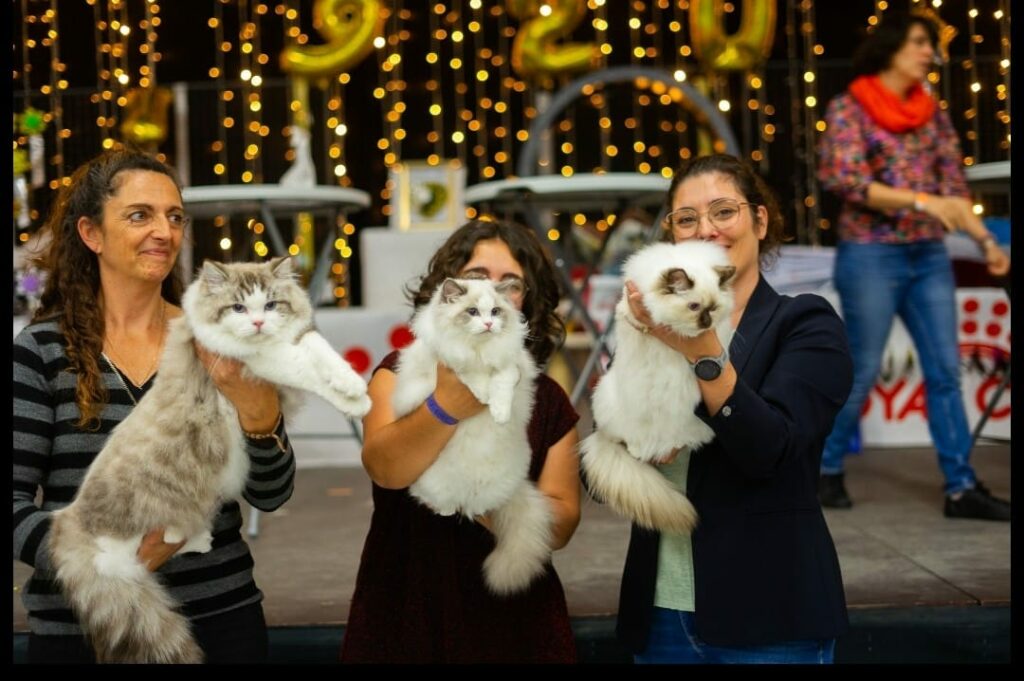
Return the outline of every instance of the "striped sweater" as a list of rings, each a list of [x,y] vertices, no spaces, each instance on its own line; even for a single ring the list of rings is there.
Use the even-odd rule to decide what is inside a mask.
[[[101,413],[101,426],[97,432],[85,432],[74,425],[80,414],[75,401],[76,376],[67,369],[66,342],[55,320],[27,325],[13,341],[13,557],[35,568],[21,595],[33,633],[44,635],[82,634],[72,612],[56,584],[45,545],[51,512],[68,505],[113,428],[129,414],[135,403],[120,375],[108,363],[100,363],[110,400]],[[241,535],[242,517],[238,501],[225,503],[213,522],[213,549],[205,554],[175,555],[158,570],[163,582],[189,618],[207,617],[260,601],[262,596],[253,579],[253,558]],[[292,495],[295,469],[294,455],[282,424],[277,431],[287,450],[282,452],[272,438],[246,441],[252,469],[243,496],[252,506],[264,511],[274,511]],[[35,500],[41,490],[41,507]]]

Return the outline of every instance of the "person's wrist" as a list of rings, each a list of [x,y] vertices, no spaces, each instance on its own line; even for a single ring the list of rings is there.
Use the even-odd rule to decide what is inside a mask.
[[[243,422],[242,428],[243,435],[251,442],[261,449],[268,449],[275,446],[282,452],[287,451],[287,447],[278,432],[283,423],[283,414],[278,412],[272,425],[268,427],[261,425],[257,430],[249,430]]]
[[[250,437],[268,436],[276,431],[277,427],[282,419],[282,415],[278,410],[269,414],[264,413],[252,416],[239,414],[239,423],[244,433]]]
[[[988,233],[977,242],[979,246],[984,253],[988,253],[993,248],[999,246],[995,238],[991,233]]]
[[[913,200],[913,209],[919,212],[924,212],[929,198],[928,194],[924,192],[915,192]]]
[[[428,409],[434,418],[443,424],[451,426],[459,423],[459,419],[452,415],[437,402],[435,393],[431,393],[427,398],[425,402]]]

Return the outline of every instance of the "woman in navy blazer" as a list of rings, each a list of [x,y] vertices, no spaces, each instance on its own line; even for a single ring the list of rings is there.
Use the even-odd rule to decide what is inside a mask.
[[[659,468],[685,489],[700,518],[691,537],[664,535],[633,526],[621,588],[617,633],[638,662],[832,662],[835,639],[846,631],[848,623],[839,562],[817,496],[820,458],[824,441],[852,386],[852,363],[842,322],[827,300],[812,294],[782,297],[760,275],[761,266],[774,257],[782,238],[782,218],[770,189],[747,164],[729,155],[699,156],[678,169],[667,196],[666,239],[676,242],[692,238],[713,240],[725,247],[737,271],[734,282],[736,332],[726,354],[712,330],[688,340],[652,323],[634,286],[627,282],[631,309],[651,334],[686,356],[692,365],[702,359],[699,382],[703,400],[695,413],[715,431],[715,439],[695,452],[667,452]],[[671,419],[671,404],[657,405]]]

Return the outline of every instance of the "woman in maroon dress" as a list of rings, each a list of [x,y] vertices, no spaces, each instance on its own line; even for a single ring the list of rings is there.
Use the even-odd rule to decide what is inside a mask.
[[[575,662],[576,654],[563,588],[552,566],[525,591],[506,597],[494,596],[483,583],[482,562],[495,546],[488,519],[437,515],[409,495],[407,488],[434,462],[457,427],[445,421],[466,419],[485,408],[447,367],[439,366],[435,398],[445,420],[425,405],[396,420],[391,406],[397,353],[390,354],[375,370],[368,389],[374,406],[364,419],[363,463],[373,482],[374,510],[361,561],[341,654],[342,662]],[[519,281],[512,298],[529,322],[528,349],[542,367],[564,338],[564,326],[554,311],[559,299],[554,269],[533,232],[519,225],[475,220],[458,229],[435,254],[418,290],[409,291],[416,308],[427,303],[438,284],[449,276]],[[580,516],[576,421],[578,417],[564,391],[550,377],[540,374],[528,434],[532,456],[529,476],[550,502],[554,516],[553,550],[565,546],[575,530]]]

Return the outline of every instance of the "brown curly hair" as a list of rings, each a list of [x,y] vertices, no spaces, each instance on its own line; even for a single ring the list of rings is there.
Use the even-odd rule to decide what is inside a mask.
[[[48,232],[49,242],[42,253],[32,261],[47,275],[40,306],[33,316],[33,322],[56,317],[65,339],[70,371],[77,374],[76,401],[81,415],[76,426],[88,430],[98,430],[100,423],[99,415],[108,398],[99,364],[105,328],[103,311],[100,302],[100,281],[97,255],[85,246],[78,233],[77,224],[82,216],[102,225],[104,207],[120,186],[118,175],[125,171],[139,170],[156,172],[168,176],[180,190],[180,186],[172,169],[147,153],[131,149],[119,149],[105,152],[76,169],[57,195],[49,217],[43,228]],[[162,284],[162,297],[176,306],[180,303],[183,285],[176,266]]]
[[[665,214],[671,213],[673,200],[679,186],[685,179],[709,173],[720,173],[729,177],[741,195],[752,204],[765,206],[768,217],[768,223],[764,239],[759,241],[759,261],[762,269],[769,269],[777,259],[780,246],[787,239],[784,235],[784,223],[778,200],[772,190],[758,173],[746,162],[729,154],[714,154],[696,157],[683,163],[676,171],[665,199]],[[672,232],[663,224],[662,241],[672,241]]]
[[[565,340],[565,327],[563,321],[555,311],[560,299],[559,287],[553,264],[534,232],[524,225],[508,221],[472,220],[456,230],[431,258],[426,275],[422,278],[418,287],[408,286],[406,291],[415,309],[428,303],[437,287],[448,277],[456,277],[470,259],[478,241],[498,238],[508,246],[514,259],[523,269],[526,289],[521,310],[529,324],[527,348],[540,366],[544,366],[552,354]]]

